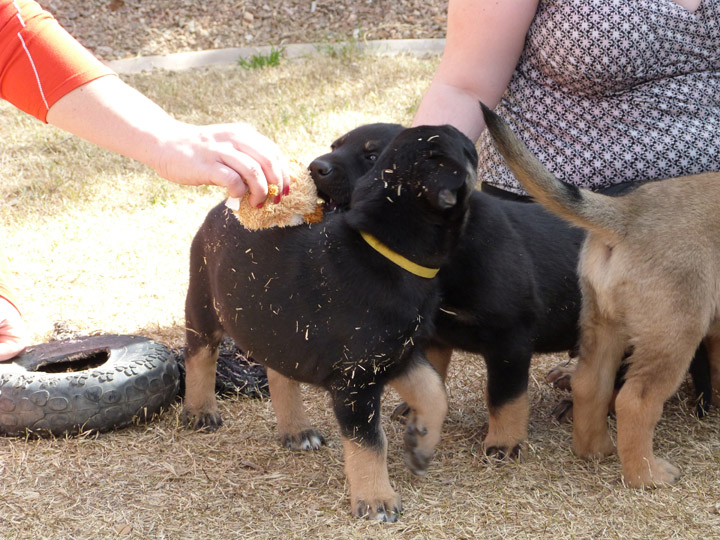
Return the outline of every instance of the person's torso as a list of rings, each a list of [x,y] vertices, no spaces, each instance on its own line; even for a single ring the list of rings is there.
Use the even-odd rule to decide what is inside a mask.
[[[659,179],[720,169],[720,0],[702,0],[700,7],[693,13],[671,0],[540,0],[538,11],[528,33],[524,50],[508,89],[497,110],[523,139],[533,153],[560,179],[580,186],[597,189],[617,183]],[[484,131],[478,143],[481,179],[503,189],[523,193]]]

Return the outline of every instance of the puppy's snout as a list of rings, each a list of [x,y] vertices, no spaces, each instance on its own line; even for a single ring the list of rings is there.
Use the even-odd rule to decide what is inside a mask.
[[[315,180],[324,179],[332,175],[334,171],[332,165],[328,162],[324,160],[320,159],[315,159],[309,166],[309,168],[311,175]]]

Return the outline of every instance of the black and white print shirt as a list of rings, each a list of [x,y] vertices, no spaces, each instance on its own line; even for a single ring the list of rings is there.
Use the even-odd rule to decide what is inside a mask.
[[[720,170],[720,0],[704,0],[694,13],[670,0],[540,0],[538,10],[527,35],[524,51],[506,93],[497,109],[534,154],[561,180],[595,190],[621,182],[652,180]],[[508,191],[524,193],[484,131],[478,142],[480,158],[480,179]]]

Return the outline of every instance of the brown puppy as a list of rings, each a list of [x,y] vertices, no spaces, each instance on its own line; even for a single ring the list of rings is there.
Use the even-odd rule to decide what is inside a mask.
[[[617,446],[626,483],[636,488],[676,483],[680,474],[679,468],[653,455],[653,433],[666,399],[675,392],[686,372],[698,344],[704,339],[709,351],[713,389],[720,388],[720,173],[708,173],[644,184],[620,197],[604,196],[560,182],[534,158],[520,140],[499,117],[483,106],[486,123],[498,148],[527,191],[550,210],[588,231],[579,266],[582,293],[580,362],[572,381],[574,404],[573,444],[576,455],[588,458],[609,455],[615,448],[608,431],[606,415],[613,393],[613,383],[625,350],[631,350],[625,381],[616,398]]]

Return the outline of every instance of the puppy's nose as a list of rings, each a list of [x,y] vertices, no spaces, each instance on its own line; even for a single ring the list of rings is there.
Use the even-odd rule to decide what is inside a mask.
[[[326,161],[319,159],[315,159],[308,167],[310,171],[311,175],[314,179],[320,179],[325,178],[331,175],[333,171],[332,165]]]

